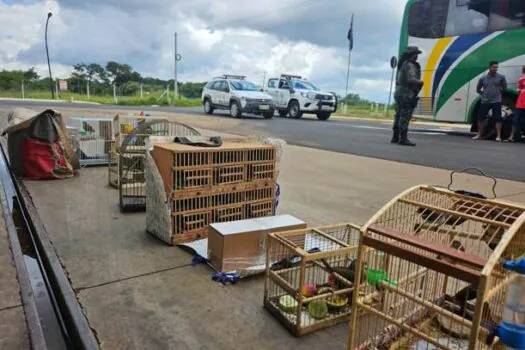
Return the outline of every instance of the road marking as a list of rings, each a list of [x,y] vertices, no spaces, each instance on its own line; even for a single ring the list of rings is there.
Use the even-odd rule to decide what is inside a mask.
[[[437,135],[444,135],[448,132],[452,132],[453,130],[430,129],[423,129],[425,130],[417,129],[412,129],[409,133],[416,134]],[[390,131],[391,129],[390,128],[386,128],[373,126],[352,125],[350,127],[354,128],[369,129],[382,130],[386,130]]]

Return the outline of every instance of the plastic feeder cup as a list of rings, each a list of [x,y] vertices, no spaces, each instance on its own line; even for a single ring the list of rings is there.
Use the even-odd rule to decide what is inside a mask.
[[[368,269],[367,274],[367,280],[370,285],[377,285],[382,282],[385,282],[394,286],[397,286],[397,282],[391,281],[386,278],[386,274],[384,270],[378,269]]]

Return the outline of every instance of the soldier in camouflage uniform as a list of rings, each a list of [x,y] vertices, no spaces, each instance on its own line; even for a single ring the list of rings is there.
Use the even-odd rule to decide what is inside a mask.
[[[407,137],[408,133],[409,123],[411,119],[418,100],[418,95],[423,85],[421,78],[421,67],[417,61],[418,55],[422,53],[418,47],[410,46],[402,55],[399,61],[396,82],[396,88],[394,96],[396,104],[396,113],[393,128],[393,136],[391,142],[406,146],[415,146],[415,143],[410,142]]]

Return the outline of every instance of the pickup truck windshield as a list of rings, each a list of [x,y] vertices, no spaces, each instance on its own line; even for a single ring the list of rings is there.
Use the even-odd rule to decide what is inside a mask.
[[[230,84],[234,90],[241,91],[259,91],[260,89],[254,84],[250,82],[244,81],[230,81]]]
[[[314,85],[308,82],[295,80],[293,81],[294,85],[294,88],[297,89],[307,90],[316,91],[318,90]]]

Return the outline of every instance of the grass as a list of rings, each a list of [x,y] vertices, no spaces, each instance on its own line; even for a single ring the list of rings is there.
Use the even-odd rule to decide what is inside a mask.
[[[165,96],[159,100],[164,91],[156,91],[148,95],[143,99],[138,96],[119,96],[117,100],[117,105],[144,106],[150,106],[154,105],[165,106],[173,106],[192,107],[201,105],[200,99],[191,99],[183,97],[176,101],[171,96],[171,103],[168,102]],[[348,105],[345,112],[341,105],[335,114],[336,116],[374,119],[392,119],[395,113],[394,107],[389,108],[387,117],[384,112],[384,107],[377,112],[371,110],[370,106],[362,105]],[[107,105],[115,105],[114,96],[107,95],[103,96],[93,95],[88,100],[87,95],[68,92],[60,92],[59,99],[67,101],[81,101],[92,102]],[[51,99],[49,91],[28,91],[25,96],[26,99]],[[21,98],[21,91],[0,91],[0,97],[15,98]]]
[[[393,119],[395,114],[395,110],[392,106],[388,110],[388,117],[385,113],[384,108],[379,108],[379,112],[372,110],[370,106],[356,106],[350,105],[346,107],[346,111],[339,105],[338,110],[334,115],[345,117],[367,118],[370,119]]]
[[[162,94],[162,92],[154,92],[142,99],[138,96],[119,96],[116,104],[112,96],[107,95],[103,96],[93,95],[88,99],[87,95],[68,92],[60,92],[59,97],[60,100],[71,101],[77,101],[92,102],[107,105],[121,105],[144,106],[158,105],[163,106],[171,105],[182,106],[200,106],[201,104],[200,99],[191,99],[183,97],[175,101],[172,96],[169,105],[165,96],[159,100],[159,98]],[[28,99],[51,99],[49,91],[31,91],[26,93],[25,98]],[[21,93],[17,91],[0,91],[0,97],[9,98],[22,98]]]

